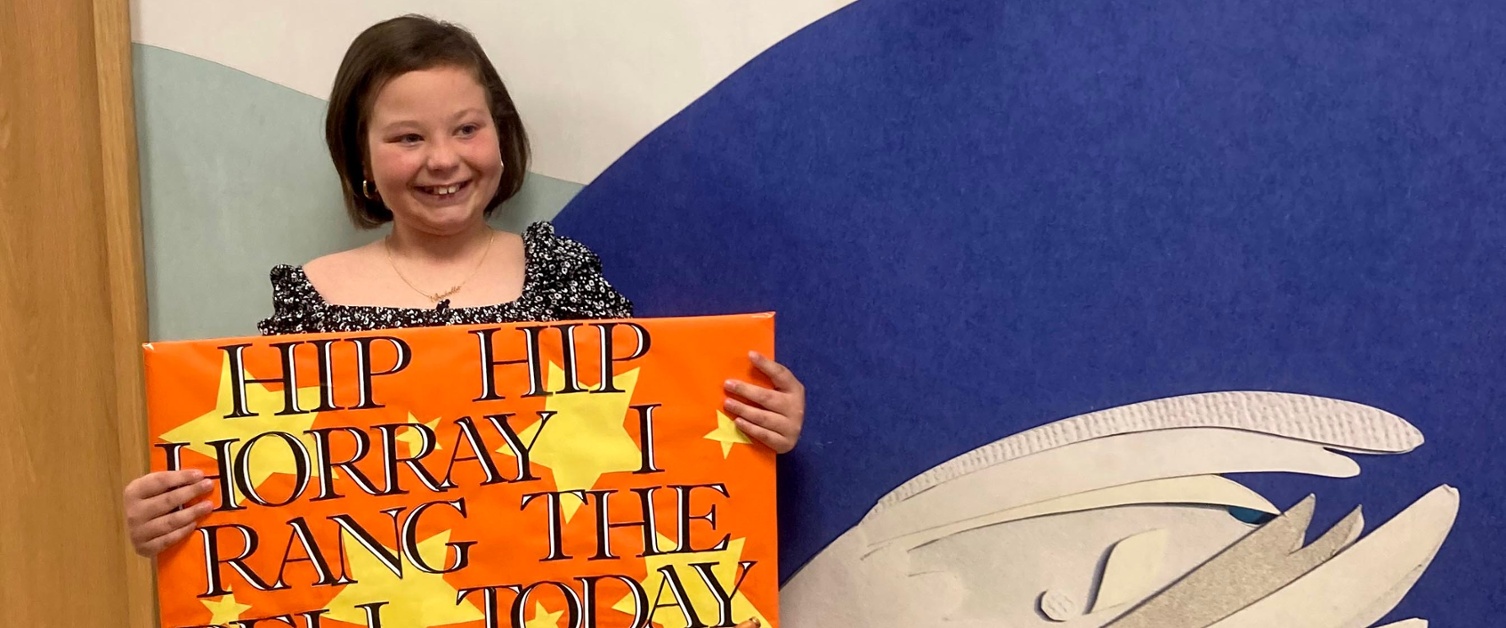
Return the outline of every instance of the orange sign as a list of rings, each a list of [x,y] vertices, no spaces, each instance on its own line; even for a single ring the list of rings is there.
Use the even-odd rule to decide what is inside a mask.
[[[153,470],[199,468],[215,480],[214,509],[192,536],[158,557],[158,588],[164,628],[219,626],[226,628],[461,627],[577,628],[729,626],[753,618],[777,626],[777,582],[773,453],[743,436],[721,409],[729,377],[768,384],[749,362],[750,349],[773,356],[773,316],[761,315],[497,325],[156,343],[145,346]]]

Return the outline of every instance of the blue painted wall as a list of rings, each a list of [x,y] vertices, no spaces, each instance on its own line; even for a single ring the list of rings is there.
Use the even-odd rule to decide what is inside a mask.
[[[787,575],[862,516],[878,497],[902,481],[959,453],[1037,424],[1110,406],[1199,391],[1246,389],[1300,392],[1357,401],[1401,415],[1422,430],[1428,443],[1406,456],[1361,459],[1363,476],[1341,481],[1274,474],[1239,478],[1286,508],[1308,493],[1319,494],[1318,530],[1361,503],[1372,528],[1439,483],[1461,490],[1460,517],[1435,562],[1391,618],[1422,616],[1443,625],[1491,625],[1506,609],[1506,547],[1497,529],[1506,519],[1506,385],[1506,217],[1506,3],[1482,0],[1043,2],[1008,0],[861,0],[775,46],[647,138],[578,195],[557,219],[561,230],[601,252],[609,274],[648,316],[778,310],[780,354],[811,388],[809,423],[800,449],[782,460],[783,571]]]

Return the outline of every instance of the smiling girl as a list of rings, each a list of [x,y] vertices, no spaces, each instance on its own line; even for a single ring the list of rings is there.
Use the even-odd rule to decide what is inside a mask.
[[[275,311],[258,325],[263,334],[341,332],[400,327],[630,317],[633,305],[605,280],[598,257],[579,243],[557,235],[549,223],[534,223],[520,235],[492,230],[485,219],[521,188],[528,164],[528,139],[509,93],[475,38],[461,27],[418,16],[404,16],[377,24],[358,36],[348,50],[336,76],[326,120],[326,141],[342,185],[346,209],[355,225],[369,229],[391,223],[389,235],[368,245],[320,257],[303,266],[278,265],[271,272]],[[188,536],[213,505],[206,502],[178,509],[211,490],[213,483],[196,470],[148,473],[125,488],[126,521],[137,553],[151,557]],[[805,404],[804,387],[788,369],[760,355],[749,354],[754,365],[772,380],[773,389],[735,380],[726,382],[725,408],[744,432],[780,453],[789,452],[800,436]]]

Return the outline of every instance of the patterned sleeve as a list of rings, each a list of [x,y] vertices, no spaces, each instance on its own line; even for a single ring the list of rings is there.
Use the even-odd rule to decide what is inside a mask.
[[[537,262],[548,265],[543,272],[549,276],[549,304],[559,320],[582,319],[627,318],[633,317],[633,304],[612,286],[604,276],[600,257],[581,243],[555,234],[550,223],[540,222],[529,226],[527,237],[541,244]]]
[[[273,267],[270,272],[273,298],[273,314],[258,323],[258,328],[262,335],[276,335],[308,332],[313,300],[317,295],[312,292],[312,285],[303,277],[301,268],[283,264]]]

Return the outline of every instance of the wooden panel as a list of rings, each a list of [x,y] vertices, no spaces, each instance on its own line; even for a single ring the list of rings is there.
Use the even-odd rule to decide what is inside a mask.
[[[85,0],[9,0],[0,3],[0,221],[0,401],[0,587],[0,626],[126,626],[144,628],[154,625],[149,563],[131,555],[120,512],[120,487],[144,467],[139,364],[135,345],[143,338],[143,289],[130,84],[127,3]]]
[[[114,376],[115,426],[119,455],[120,485],[148,470],[143,374],[140,347],[148,332],[139,194],[138,150],[135,129],[129,13],[129,0],[93,0],[99,114],[107,269],[109,278]],[[157,625],[152,562],[128,553],[121,582],[128,606],[115,624],[132,628],[148,628]]]

